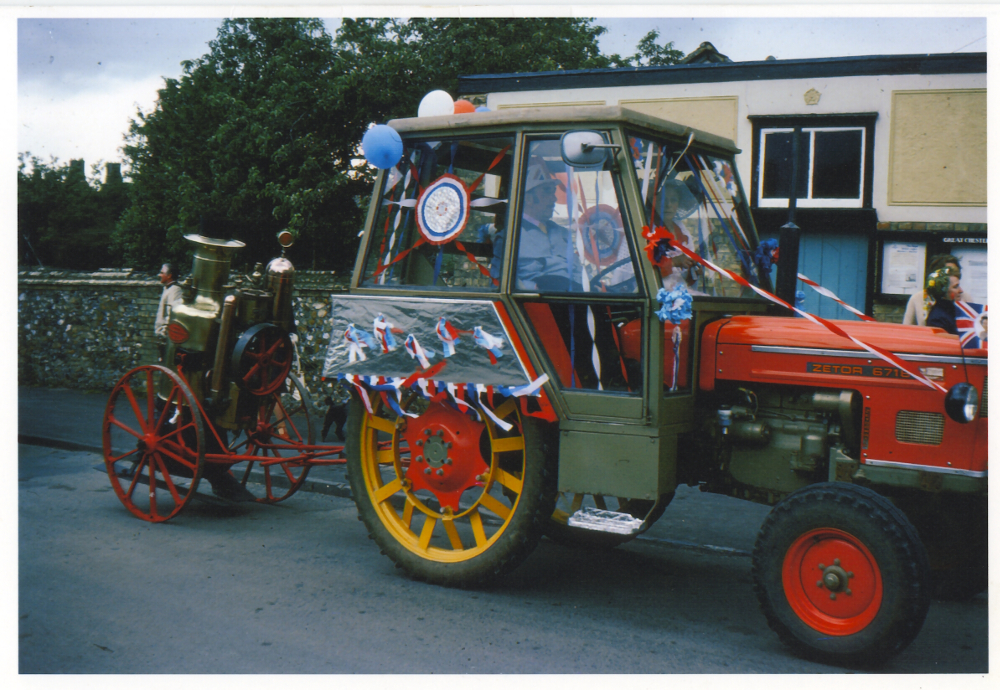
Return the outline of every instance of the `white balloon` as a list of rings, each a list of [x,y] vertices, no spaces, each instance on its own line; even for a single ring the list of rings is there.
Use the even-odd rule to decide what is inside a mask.
[[[446,92],[442,90],[435,90],[424,96],[419,105],[418,110],[418,117],[426,117],[444,115],[449,115],[454,113],[454,102],[451,96]]]

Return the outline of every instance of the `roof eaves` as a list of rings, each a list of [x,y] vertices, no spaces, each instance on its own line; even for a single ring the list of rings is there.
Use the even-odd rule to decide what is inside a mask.
[[[947,54],[884,55],[717,63],[702,63],[666,66],[615,68],[459,76],[459,92],[476,93],[543,90],[608,86],[640,86],[660,84],[676,84],[850,76],[874,76],[878,75],[986,73],[986,53],[955,53]]]

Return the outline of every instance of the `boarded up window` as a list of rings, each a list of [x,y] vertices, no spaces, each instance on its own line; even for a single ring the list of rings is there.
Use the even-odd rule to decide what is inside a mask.
[[[891,127],[889,205],[985,206],[987,201],[986,106],[986,89],[899,91],[893,93]]]

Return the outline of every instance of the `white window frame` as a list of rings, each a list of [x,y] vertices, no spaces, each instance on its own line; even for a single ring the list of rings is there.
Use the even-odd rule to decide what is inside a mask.
[[[844,127],[804,127],[800,130],[809,137],[805,140],[809,147],[809,160],[808,183],[805,197],[797,200],[797,208],[862,208],[866,183],[865,175],[866,165],[866,128],[862,126],[846,126]],[[813,198],[813,184],[815,137],[815,132],[834,132],[837,131],[861,131],[860,181],[858,198]],[[794,131],[793,127],[761,128],[759,141],[760,151],[758,169],[757,206],[767,208],[787,208],[789,203],[789,198],[765,198],[763,193],[764,173],[764,166],[766,159],[766,135],[773,133],[790,133]]]

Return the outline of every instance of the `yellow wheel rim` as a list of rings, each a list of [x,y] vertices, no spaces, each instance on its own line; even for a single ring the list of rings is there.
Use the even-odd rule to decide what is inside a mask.
[[[379,401],[373,404],[373,413],[364,414],[361,430],[361,463],[368,496],[380,520],[396,541],[412,552],[427,560],[443,563],[455,563],[472,559],[488,550],[504,533],[516,513],[522,492],[525,447],[516,401],[511,398],[494,410],[497,417],[513,425],[511,431],[505,432],[488,419],[478,424],[484,432],[476,444],[480,452],[470,451],[469,445],[447,466],[442,464],[435,468],[417,460],[422,450],[408,441],[433,427],[432,419],[451,421],[445,426],[462,426],[463,422],[440,411],[426,410],[416,418],[401,417]],[[484,470],[475,475],[475,483],[464,488],[458,500],[441,485],[419,481],[419,473],[431,469],[430,475],[481,466]],[[417,400],[411,396],[405,409],[409,412]],[[379,432],[391,438],[379,443]]]

